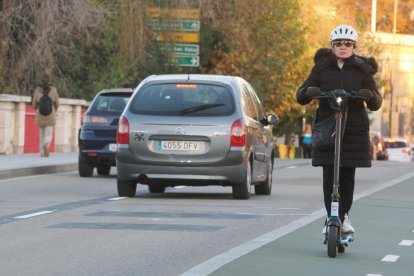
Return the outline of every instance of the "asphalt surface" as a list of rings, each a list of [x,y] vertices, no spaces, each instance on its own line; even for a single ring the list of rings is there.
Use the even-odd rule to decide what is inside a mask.
[[[322,228],[321,222],[324,216],[323,209],[310,215],[258,237],[229,251],[197,265],[182,275],[322,275],[328,273],[333,273],[337,275],[368,275],[372,276],[393,275],[412,275],[414,255],[414,198],[414,169],[397,178],[384,183],[379,187],[356,195],[354,200],[352,221],[357,231],[354,242],[334,259],[327,256],[326,247],[322,243],[322,235],[318,236],[314,233],[320,233]],[[50,174],[77,170],[77,153],[53,153],[47,158],[43,158],[36,154],[0,155],[0,179],[29,176],[39,174]]]

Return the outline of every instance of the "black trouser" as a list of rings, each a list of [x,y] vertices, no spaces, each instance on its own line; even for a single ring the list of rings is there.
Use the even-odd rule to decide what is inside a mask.
[[[303,157],[306,158],[310,158],[312,157],[311,154],[312,147],[309,143],[309,145],[307,144],[303,144],[302,148],[303,150]]]
[[[353,196],[355,180],[355,167],[340,167],[339,174],[339,194],[340,198],[339,205],[339,216],[342,222],[343,221],[345,213],[348,213],[351,208],[353,200]],[[333,190],[333,176],[334,178],[333,166],[323,166],[323,182],[324,200],[327,213],[329,218],[330,214],[331,202],[331,198]]]

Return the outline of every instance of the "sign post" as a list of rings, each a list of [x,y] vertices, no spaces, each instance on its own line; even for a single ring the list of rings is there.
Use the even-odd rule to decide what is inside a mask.
[[[200,36],[200,9],[172,9],[153,7],[151,8],[147,8],[147,13],[151,19],[148,24],[156,33],[156,38],[159,43],[160,41],[159,48],[163,51],[167,51],[173,55],[168,62],[187,67],[198,67],[200,62],[199,54],[200,52],[199,46]]]

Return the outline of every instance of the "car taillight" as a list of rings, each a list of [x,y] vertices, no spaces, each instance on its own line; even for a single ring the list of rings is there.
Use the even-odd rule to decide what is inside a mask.
[[[99,116],[95,116],[85,115],[83,118],[83,122],[84,124],[88,123],[97,124],[104,124],[108,125],[109,123],[109,121],[104,117]]]
[[[246,140],[246,130],[244,122],[242,118],[241,118],[232,123],[231,130],[230,143],[231,147],[241,147],[245,146]]]
[[[120,144],[129,144],[129,124],[128,120],[124,117],[122,116],[119,121],[118,125],[117,134],[117,143]]]
[[[404,153],[408,153],[406,154],[411,155],[411,151],[409,147],[405,147],[407,148],[403,148],[402,151]]]

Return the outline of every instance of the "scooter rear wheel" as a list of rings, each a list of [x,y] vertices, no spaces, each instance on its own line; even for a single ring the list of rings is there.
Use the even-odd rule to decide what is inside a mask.
[[[328,237],[327,238],[327,252],[329,257],[331,258],[335,258],[337,254],[338,237],[338,227],[334,226],[328,226],[327,233]]]

